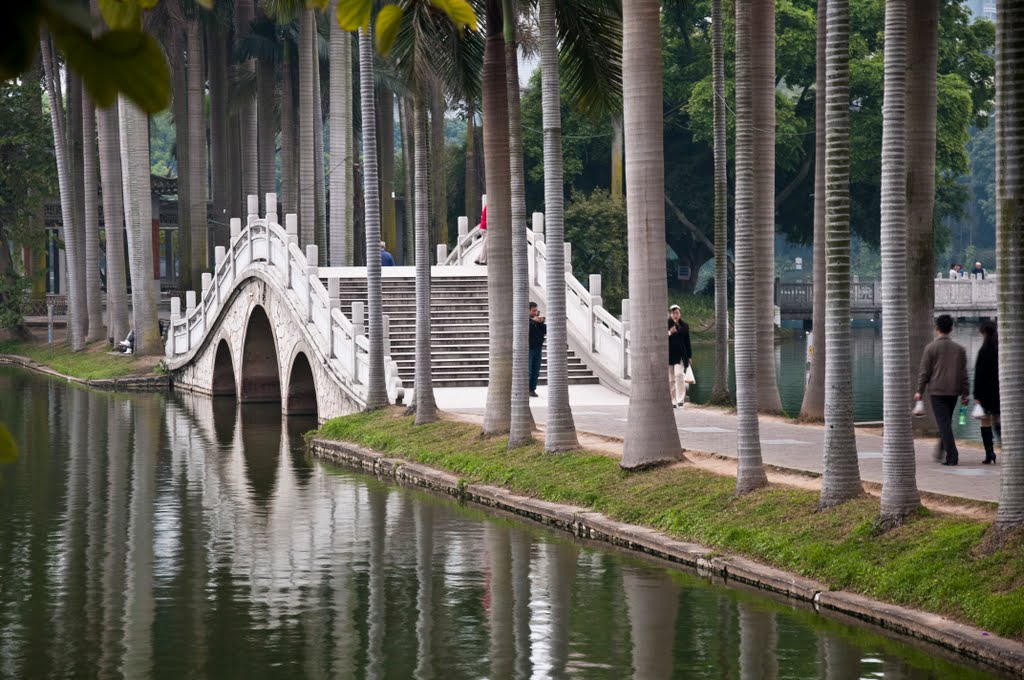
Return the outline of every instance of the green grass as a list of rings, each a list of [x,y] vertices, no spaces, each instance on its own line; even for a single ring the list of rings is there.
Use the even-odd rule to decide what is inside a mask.
[[[63,374],[76,378],[87,380],[110,379],[136,375],[155,374],[157,367],[155,357],[129,357],[111,352],[108,344],[104,341],[99,341],[90,345],[82,352],[73,352],[66,343],[48,345],[44,343],[7,340],[0,342],[0,354],[14,354],[30,358]]]
[[[714,296],[705,295],[678,293],[669,291],[669,305],[675,304],[679,305],[682,319],[689,325],[692,340],[697,342],[714,341],[715,337],[714,323],[715,319]]]
[[[587,451],[545,455],[538,443],[508,454],[505,439],[485,439],[476,425],[446,421],[418,427],[396,411],[351,415],[324,423],[319,437],[353,442],[384,453],[451,472],[469,482],[499,485],[524,495],[588,507],[619,521],[654,527],[673,536],[735,554],[740,554],[826,583],[829,587],[857,592],[875,598],[948,616],[1005,636],[1024,640],[1024,538],[1019,534],[998,551],[983,557],[974,554],[989,524],[923,510],[903,526],[877,537],[871,531],[878,512],[878,499],[863,498],[824,512],[816,512],[817,492],[775,486],[741,497],[734,496],[734,479],[683,465],[630,474],[621,471],[615,458]]]

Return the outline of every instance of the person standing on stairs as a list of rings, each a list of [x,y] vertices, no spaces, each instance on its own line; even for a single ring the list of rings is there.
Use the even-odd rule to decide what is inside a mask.
[[[668,371],[669,377],[670,393],[674,407],[682,408],[685,402],[687,387],[685,380],[686,370],[689,368],[692,356],[692,350],[688,324],[681,320],[681,313],[679,305],[672,305],[669,311],[668,326],[669,354]]]
[[[996,464],[993,431],[1001,440],[998,357],[997,325],[991,321],[985,321],[979,328],[984,340],[976,359],[974,379],[974,398],[984,411],[980,424],[981,434],[985,449],[984,464]]]
[[[539,397],[536,391],[541,368],[546,329],[545,317],[541,315],[537,303],[530,301],[529,306],[530,322],[529,331],[529,397]]]

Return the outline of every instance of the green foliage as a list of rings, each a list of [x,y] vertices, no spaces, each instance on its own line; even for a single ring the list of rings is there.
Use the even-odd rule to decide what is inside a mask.
[[[600,274],[602,278],[602,296],[604,306],[615,315],[621,311],[621,300],[628,297],[628,256],[627,223],[625,204],[613,201],[608,191],[596,188],[589,196],[575,190],[564,213],[565,239],[572,244],[572,267],[578,279],[586,281],[589,274]]]
[[[870,530],[879,511],[878,499],[862,498],[819,513],[816,491],[773,486],[741,497],[734,495],[735,479],[684,465],[638,473],[621,472],[616,459],[600,452],[577,451],[551,456],[538,442],[509,453],[504,438],[483,439],[477,426],[447,421],[421,426],[392,412],[381,411],[330,420],[320,429],[320,437],[350,441],[393,456],[452,472],[465,482],[497,485],[525,495],[588,508],[620,521],[652,527],[678,538],[748,557],[825,582],[831,588],[848,590],[905,606],[920,608],[972,624],[998,634],[1022,639],[1024,626],[1024,534],[1011,539],[1006,546],[988,555],[977,550],[989,524],[952,515],[922,512],[902,526],[877,537]]]
[[[150,118],[150,147],[151,169],[152,174],[162,177],[177,177],[176,138],[175,128],[169,111],[165,111]]]

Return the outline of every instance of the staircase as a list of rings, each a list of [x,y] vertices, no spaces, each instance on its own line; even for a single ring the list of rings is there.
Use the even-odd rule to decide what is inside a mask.
[[[433,381],[434,387],[455,387],[486,386],[488,382],[488,341],[490,326],[488,322],[487,275],[461,275],[448,277],[434,277],[431,282],[432,360]],[[389,320],[391,355],[399,369],[399,376],[407,388],[414,383],[415,344],[415,281],[413,277],[389,278],[383,279],[383,309]],[[340,282],[341,310],[348,316],[354,301],[366,301],[366,279],[344,278]],[[598,380],[580,358],[569,351],[568,356],[569,384],[598,384]],[[546,384],[547,360],[546,349],[540,376],[540,384]],[[511,333],[511,328],[501,330]]]

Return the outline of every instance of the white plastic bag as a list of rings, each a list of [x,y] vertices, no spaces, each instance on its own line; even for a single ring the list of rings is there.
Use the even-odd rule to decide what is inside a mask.
[[[692,370],[692,366],[688,365],[685,372],[684,377],[684,381],[687,385],[691,385],[696,383],[696,381]]]
[[[971,413],[971,417],[979,420],[985,417],[986,413],[985,409],[983,408],[981,404],[976,402],[974,407]]]
[[[916,416],[921,416],[925,414],[925,405],[923,400],[917,400],[913,409],[912,413]]]

